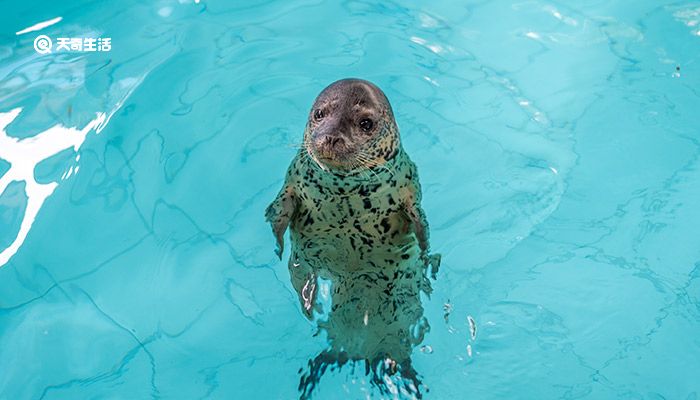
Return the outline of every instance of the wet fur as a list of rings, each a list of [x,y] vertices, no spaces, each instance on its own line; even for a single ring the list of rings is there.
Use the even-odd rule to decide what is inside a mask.
[[[440,257],[429,257],[428,224],[420,204],[421,192],[416,167],[402,148],[391,108],[383,93],[367,81],[345,80],[333,84],[319,95],[309,116],[302,147],[288,169],[283,188],[265,212],[278,242],[277,255],[282,256],[284,231],[289,227],[292,245],[289,269],[292,283],[298,295],[304,313],[311,319],[315,310],[327,318],[318,325],[328,333],[329,348],[311,361],[299,384],[303,398],[309,395],[328,366],[341,366],[349,361],[364,361],[365,371],[381,392],[389,390],[383,375],[400,375],[399,389],[420,398],[420,382],[410,360],[412,347],[421,342],[428,327],[420,300],[420,291],[431,292],[426,273],[431,264],[435,273]],[[379,124],[371,136],[352,137],[358,134],[352,125],[358,113],[375,115]],[[319,277],[331,281],[331,310],[322,310],[317,302]],[[313,115],[316,108],[335,104],[335,114],[326,127],[319,126]],[[340,149],[318,149],[329,142],[323,135],[345,135]],[[338,164],[326,165],[316,155],[320,152],[331,153],[342,161]],[[356,105],[360,103],[366,108],[358,111]],[[348,107],[355,107],[353,111],[343,114]]]

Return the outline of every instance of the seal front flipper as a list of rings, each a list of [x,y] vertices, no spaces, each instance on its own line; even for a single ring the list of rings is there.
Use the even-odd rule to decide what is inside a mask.
[[[430,253],[429,238],[429,229],[427,219],[425,213],[420,205],[415,203],[405,203],[404,209],[404,213],[410,222],[418,242],[419,247],[421,251],[420,258],[424,268],[430,272],[431,279],[436,279],[441,261],[441,254]],[[429,295],[432,290],[426,277],[424,284],[424,291]]]
[[[424,212],[418,203],[408,203],[404,205],[404,212],[413,227],[415,235],[419,245],[421,252],[427,254],[429,249],[429,231],[427,219]]]
[[[285,185],[272,203],[266,208],[266,220],[270,223],[277,242],[277,247],[275,252],[281,260],[284,248],[284,234],[296,210],[297,206],[296,197],[293,189],[291,185],[285,184]]]
[[[402,210],[409,223],[412,228],[418,242],[419,247],[421,251],[421,259],[425,268],[431,267],[430,271],[432,279],[435,279],[441,262],[441,254],[430,254],[429,233],[429,227],[426,215],[420,204],[421,196],[421,191],[415,166],[411,167],[412,183],[406,187],[401,192],[401,198]]]
[[[429,230],[427,218],[420,204],[421,196],[420,184],[418,182],[418,177],[414,166],[411,167],[409,175],[412,179],[409,185],[400,189],[401,203],[401,208],[411,227],[412,227],[422,253],[427,254],[429,250]]]

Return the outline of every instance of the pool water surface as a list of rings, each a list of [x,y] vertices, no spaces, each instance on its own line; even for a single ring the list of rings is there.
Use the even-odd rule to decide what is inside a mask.
[[[692,1],[443,1],[433,2],[156,0],[152,2],[121,1],[15,2],[4,4],[0,28],[0,399],[298,399],[301,371],[328,343],[301,311],[284,259],[280,262],[263,212],[280,187],[302,134],[313,99],[329,82],[356,76],[378,84],[391,101],[405,149],[419,169],[433,250],[443,255],[432,295],[421,299],[430,330],[411,355],[428,399],[692,399],[700,398],[700,37],[700,3]],[[313,393],[317,399],[411,398],[400,390],[381,395],[359,367],[327,370]],[[109,50],[38,53],[33,45],[36,36],[112,39]]]

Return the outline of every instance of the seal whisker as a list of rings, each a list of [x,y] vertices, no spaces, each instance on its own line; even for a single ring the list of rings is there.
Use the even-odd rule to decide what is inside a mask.
[[[378,167],[385,170],[391,177],[393,177],[395,173],[394,169],[391,168],[386,166],[387,165],[379,165]]]
[[[296,142],[290,143],[287,144],[288,147],[297,148],[308,148],[308,147],[311,143],[309,139],[303,138],[304,139],[300,142]]]
[[[364,165],[360,164],[359,163],[358,167],[361,173],[366,181],[371,181],[372,179],[372,178],[369,174],[367,169]]]
[[[395,173],[394,169],[386,165],[388,164],[386,163],[382,164],[376,164],[371,168],[380,168],[386,171],[393,177]],[[369,158],[369,155],[368,155],[363,152],[363,153],[359,154],[363,157]]]
[[[369,177],[365,172],[362,167],[361,163],[358,162],[358,160],[353,160],[350,165],[350,171],[353,173],[358,173],[362,175],[362,176],[365,180],[369,179]]]
[[[379,178],[375,171],[374,171],[365,164],[370,163],[370,161],[368,156],[362,153],[361,153],[359,154],[358,155],[358,159],[362,161],[362,167],[363,165],[365,171],[369,171],[373,176],[374,174],[374,178],[379,179]]]
[[[370,177],[368,173],[368,169],[365,164],[367,160],[363,158],[359,155],[355,157],[354,165],[353,169],[357,169],[368,181]]]

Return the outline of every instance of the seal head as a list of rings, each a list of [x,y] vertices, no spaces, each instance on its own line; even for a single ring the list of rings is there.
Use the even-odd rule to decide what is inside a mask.
[[[369,169],[382,165],[393,158],[400,146],[398,130],[391,107],[387,98],[379,88],[370,82],[359,79],[344,79],[332,83],[322,91],[316,99],[310,112],[304,135],[304,146],[308,154],[321,168],[338,173],[347,173],[362,169]]]

